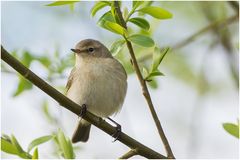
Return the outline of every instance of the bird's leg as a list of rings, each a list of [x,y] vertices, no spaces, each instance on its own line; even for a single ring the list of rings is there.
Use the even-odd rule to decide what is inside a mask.
[[[116,125],[115,129],[116,127],[116,132],[111,136],[115,138],[113,141],[114,143],[117,139],[118,140],[119,137],[121,133],[121,125],[119,124],[109,117],[106,119],[108,119]]]
[[[87,112],[87,108],[86,104],[84,104],[80,107],[82,107],[79,114],[79,117],[83,117],[86,113]]]

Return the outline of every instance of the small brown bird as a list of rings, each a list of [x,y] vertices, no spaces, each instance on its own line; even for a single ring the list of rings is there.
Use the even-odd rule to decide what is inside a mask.
[[[76,46],[75,49],[71,49],[75,54],[76,61],[75,66],[72,70],[68,80],[66,88],[67,89],[66,96],[72,100],[76,103],[82,106],[86,106],[87,110],[96,115],[104,118],[118,112],[121,108],[126,94],[127,88],[127,75],[122,65],[114,58],[112,56],[110,52],[103,44],[98,41],[91,39],[81,40]],[[89,136],[91,124],[84,119],[80,119],[80,120],[72,138],[72,142],[75,143],[80,141],[85,142],[89,139]]]

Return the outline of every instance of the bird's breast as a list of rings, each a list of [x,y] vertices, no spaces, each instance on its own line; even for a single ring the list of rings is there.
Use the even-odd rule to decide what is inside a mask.
[[[102,117],[106,117],[118,111],[121,107],[125,97],[126,93],[127,85],[125,72],[122,68],[122,66],[119,67],[120,64],[106,61],[104,62],[97,62],[88,64],[84,64],[84,65],[77,68],[73,82],[72,86],[71,86],[67,95],[71,99],[77,103],[81,105],[86,104],[88,109],[95,114]]]

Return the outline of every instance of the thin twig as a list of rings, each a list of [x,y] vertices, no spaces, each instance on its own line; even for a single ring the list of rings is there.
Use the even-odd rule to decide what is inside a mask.
[[[159,119],[153,105],[150,94],[147,87],[146,82],[143,77],[140,71],[135,55],[132,45],[130,41],[128,41],[126,37],[124,37],[126,41],[126,42],[133,64],[135,70],[138,78],[141,85],[143,94],[147,102],[153,118],[159,134],[162,140],[166,151],[168,156],[168,158],[174,158],[174,156],[171,149],[167,139],[165,135]],[[118,1],[114,1],[114,6],[116,10],[116,12],[122,26],[126,29],[127,29],[127,27],[126,23],[123,18],[122,13],[120,9],[119,3]]]
[[[20,62],[11,55],[1,46],[1,59],[22,75],[36,86],[55,100],[62,106],[77,115],[79,115],[82,107],[71,100],[58,91],[47,83],[26,67]],[[132,149],[138,149],[139,151],[139,155],[152,159],[165,159],[168,157],[162,156],[164,155],[158,153],[142,144],[129,136],[125,133],[121,132],[119,137],[118,140]],[[100,129],[106,133],[110,135],[112,135],[116,132],[116,128],[105,121],[103,120],[99,117],[87,111],[85,116],[83,118]]]
[[[132,149],[126,153],[119,158],[120,159],[127,159],[132,157],[138,154],[138,151],[136,149]]]
[[[173,46],[171,50],[175,50],[183,47],[194,41],[197,37],[202,35],[206,33],[212,29],[216,27],[222,28],[233,23],[238,21],[238,15],[235,15],[228,18],[221,20],[214,21],[214,22],[206,26],[193,34],[185,39],[179,42],[174,45]],[[143,55],[144,56],[138,58],[138,61],[141,62],[145,61],[146,60],[151,58],[152,57],[152,53],[150,53]]]
[[[207,32],[216,27],[220,28],[224,27],[228,24],[230,24],[236,21],[237,19],[238,21],[238,15],[235,15],[231,17],[223,20],[218,20],[203,28],[189,37],[182,41],[174,45],[172,49],[177,49],[182,47],[192,42],[193,42],[194,39],[200,35],[202,35],[202,34]]]

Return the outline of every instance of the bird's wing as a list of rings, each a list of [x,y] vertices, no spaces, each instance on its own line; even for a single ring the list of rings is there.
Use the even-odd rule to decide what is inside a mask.
[[[76,69],[75,67],[71,70],[70,77],[69,75],[68,81],[66,86],[65,95],[66,95],[72,84],[73,80],[73,76]]]

